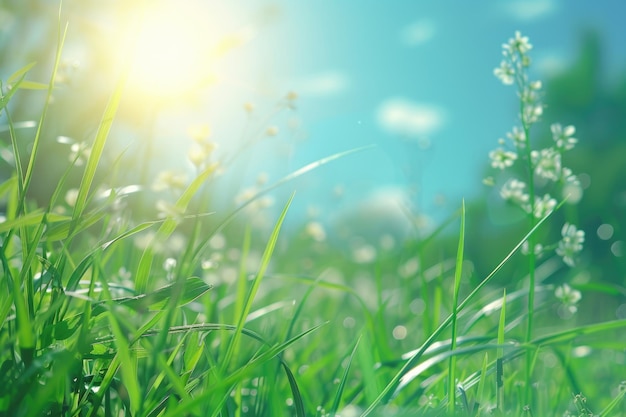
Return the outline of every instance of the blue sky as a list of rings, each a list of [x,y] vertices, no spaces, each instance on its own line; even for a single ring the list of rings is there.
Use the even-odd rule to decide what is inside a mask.
[[[298,115],[309,140],[297,145],[293,158],[293,167],[339,151],[374,143],[377,147],[342,159],[298,182],[296,208],[314,204],[325,214],[378,198],[402,198],[407,186],[417,185],[412,201],[418,208],[439,219],[460,205],[462,199],[481,195],[482,177],[488,164],[487,154],[516,122],[516,98],[514,88],[502,86],[491,71],[500,61],[501,45],[518,30],[529,37],[533,47],[533,69],[537,78],[543,79],[566,68],[576,55],[582,30],[590,28],[599,31],[605,44],[608,72],[626,68],[626,27],[621,20],[625,7],[619,1],[599,2],[546,0],[453,2],[399,1],[340,1],[323,0],[312,2],[281,2],[279,17],[259,44],[273,60],[273,75],[283,81],[277,84],[299,93]],[[341,203],[331,197],[332,191],[339,184],[345,193]],[[545,123],[576,124],[575,120],[551,121]],[[446,202],[443,206],[436,204],[443,196]],[[387,192],[377,192],[382,186]]]
[[[503,85],[492,75],[501,58],[501,47],[518,29],[532,41],[533,75],[543,80],[567,67],[576,56],[582,30],[593,29],[600,33],[605,51],[607,75],[614,76],[626,69],[626,9],[621,0],[594,2],[584,0],[438,1],[317,0],[313,1],[262,0],[248,1],[154,0],[151,11],[166,7],[139,48],[150,67],[130,80],[109,145],[123,150],[148,132],[153,141],[153,170],[175,167],[189,170],[184,157],[192,141],[184,135],[189,126],[208,124],[219,147],[218,157],[224,158],[236,151],[239,155],[219,180],[221,194],[215,199],[218,203],[230,202],[245,188],[254,185],[259,173],[266,173],[270,183],[306,164],[335,153],[367,145],[376,146],[334,162],[282,187],[274,197],[278,209],[292,191],[298,192],[289,219],[297,223],[316,212],[318,220],[331,222],[364,206],[389,206],[392,212],[405,203],[439,221],[461,205],[461,200],[485,195],[481,180],[488,165],[488,153],[516,122],[516,91]],[[81,69],[72,75],[105,92],[109,87],[95,78],[97,72],[111,72],[129,39],[124,29],[128,2],[93,3],[88,10],[80,1],[70,0],[63,4],[69,20],[68,40],[63,54],[66,60],[79,62]],[[153,95],[168,90],[175,81],[205,81],[211,79],[209,88],[189,87],[194,97],[160,100]],[[289,90],[298,93],[295,111],[285,109],[275,112],[275,105]],[[238,152],[243,143],[273,125],[280,132]],[[56,27],[56,7],[50,7],[48,28]],[[41,41],[41,34],[27,38],[22,50]],[[164,72],[173,63],[176,70],[197,70],[195,74]],[[576,124],[575,120],[546,120],[546,128],[551,123]],[[251,118],[243,109],[243,103],[255,104]],[[207,64],[202,57],[217,54],[219,58]],[[87,41],[99,37],[96,47]],[[141,123],[131,119],[141,113]]]

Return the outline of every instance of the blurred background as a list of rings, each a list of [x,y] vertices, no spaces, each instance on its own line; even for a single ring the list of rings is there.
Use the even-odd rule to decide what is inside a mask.
[[[504,86],[492,75],[501,58],[501,46],[518,30],[530,38],[533,77],[544,81],[546,110],[542,122],[534,127],[533,139],[540,143],[550,139],[550,123],[575,124],[579,145],[563,162],[582,177],[586,195],[574,211],[587,235],[589,259],[612,266],[603,272],[611,282],[623,282],[624,226],[626,192],[626,27],[623,23],[624,7],[621,1],[543,0],[452,2],[403,1],[317,2],[260,1],[66,1],[4,0],[0,6],[0,76],[4,80],[29,62],[37,62],[27,79],[48,82],[60,34],[68,24],[57,85],[44,130],[44,145],[33,185],[34,197],[45,201],[68,162],[68,154],[92,140],[107,101],[121,73],[130,71],[122,103],[109,138],[100,181],[109,180],[106,166],[116,163],[122,173],[116,185],[138,184],[145,187],[136,204],[148,212],[159,189],[154,182],[165,177],[170,183],[189,181],[197,170],[188,157],[200,139],[216,145],[211,158],[222,165],[218,177],[212,180],[207,206],[226,213],[260,190],[308,163],[346,150],[375,145],[332,162],[279,187],[260,201],[249,214],[260,227],[270,225],[293,190],[297,193],[287,221],[294,232],[313,222],[308,234],[333,238],[357,230],[367,238],[389,234],[398,239],[433,229],[460,208],[462,198],[468,203],[468,226],[477,242],[467,246],[478,267],[499,254],[480,250],[480,237],[489,232],[499,242],[519,238],[510,228],[525,229],[516,219],[497,214],[498,193],[481,182],[489,172],[488,153],[517,122],[518,103],[514,88]],[[27,147],[42,109],[44,91],[27,91],[16,95],[10,106],[12,121],[22,123],[17,133]],[[10,142],[6,130],[1,133],[5,146]]]

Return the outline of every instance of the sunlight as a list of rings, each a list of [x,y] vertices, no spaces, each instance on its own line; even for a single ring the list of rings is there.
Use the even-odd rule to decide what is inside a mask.
[[[207,15],[198,7],[183,7],[161,3],[160,7],[152,9],[144,15],[137,41],[129,81],[141,94],[150,97],[165,99],[183,95],[210,84],[214,78],[211,71],[212,47],[220,36],[208,30],[210,24],[201,18]]]

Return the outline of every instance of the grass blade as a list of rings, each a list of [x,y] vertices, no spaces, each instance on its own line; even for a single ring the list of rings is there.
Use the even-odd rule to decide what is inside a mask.
[[[216,165],[211,165],[201,172],[184,191],[175,204],[175,213],[184,213],[193,197],[208,178],[213,173],[217,167]],[[153,249],[153,245],[148,245],[141,256],[135,280],[135,287],[140,294],[148,289],[148,280],[154,256]],[[175,231],[179,220],[169,215],[163,222],[157,231],[154,239],[158,239],[165,240]]]
[[[465,204],[463,200],[461,211],[461,222],[455,269],[453,299],[451,325],[451,344],[450,348],[453,352],[456,348],[457,328],[457,306],[463,266],[465,230]],[[455,376],[456,364],[456,356],[450,356],[448,375],[449,380],[448,389],[448,410],[451,415],[455,413],[456,374]]]
[[[234,219],[236,215],[246,208],[250,204],[262,196],[279,187],[286,183],[306,174],[311,171],[340,158],[362,151],[373,148],[376,145],[369,145],[360,147],[337,153],[310,163],[287,175],[268,187],[262,190],[238,207],[222,220],[212,233],[198,246],[192,258],[192,264],[199,264],[201,255],[208,249],[210,238],[220,231]]]
[[[72,215],[72,223],[70,227],[70,235],[71,235],[81,218],[85,209],[87,200],[103,150],[114,119],[118,109],[126,82],[128,72],[128,68],[122,73],[108,102],[97,130],[96,136],[87,161],[85,171],[82,177]]]
[[[473,406],[473,411],[471,415],[477,416],[479,412],[481,401],[483,401],[484,396],[484,392],[485,382],[487,378],[488,353],[485,353],[481,369],[480,378],[478,385],[476,394]]]
[[[615,414],[611,414],[615,408],[623,399],[626,394],[626,387],[624,382],[621,382],[619,389],[619,393],[598,415],[598,417],[609,417]]]
[[[496,370],[496,388],[497,396],[496,407],[500,412],[504,413],[504,394],[503,371],[503,349],[499,347],[497,351]],[[504,339],[506,319],[506,291],[505,289],[503,296],[498,328],[498,344],[502,346],[504,343]]]
[[[238,353],[241,333],[247,317],[251,309],[254,299],[265,274],[275,247],[282,224],[286,216],[289,207],[293,199],[293,193],[285,206],[277,221],[271,234],[261,259],[261,264],[247,296],[239,317],[237,327],[225,356],[223,363],[224,367],[228,366],[232,357]]]
[[[338,385],[337,391],[329,412],[329,417],[335,417],[337,410],[338,410],[340,401],[347,382],[347,379],[353,359],[357,351],[361,338],[359,337],[355,343],[341,379]]]

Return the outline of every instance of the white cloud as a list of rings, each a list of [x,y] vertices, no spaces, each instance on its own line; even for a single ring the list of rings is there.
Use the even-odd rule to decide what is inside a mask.
[[[379,108],[377,114],[378,122],[382,128],[391,133],[411,137],[427,136],[440,129],[444,122],[444,112],[439,108],[430,104],[418,103],[402,98],[392,98],[383,102]]]
[[[533,66],[542,74],[546,76],[553,76],[560,73],[567,68],[567,64],[566,59],[562,56],[556,53],[549,53],[538,56],[534,59]]]
[[[378,242],[380,237],[387,235],[397,240],[405,238],[413,229],[410,213],[411,197],[405,187],[394,185],[388,185],[375,188],[362,198],[339,211],[332,224],[332,230],[345,237],[358,235],[370,242]]]
[[[433,38],[436,32],[436,25],[431,19],[421,19],[414,22],[403,29],[401,33],[401,40],[409,46],[415,46],[423,44],[427,42]]]
[[[328,71],[322,73],[316,74],[306,77],[301,81],[296,84],[297,85],[296,92],[301,95],[306,96],[331,96],[345,91],[349,85],[349,77],[344,73],[340,71]]]
[[[555,0],[519,0],[517,1],[511,2],[505,5],[505,12],[513,17],[523,21],[534,20],[548,15],[556,11],[557,7]]]

